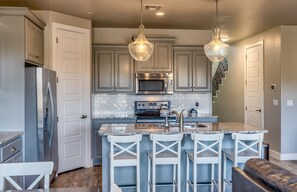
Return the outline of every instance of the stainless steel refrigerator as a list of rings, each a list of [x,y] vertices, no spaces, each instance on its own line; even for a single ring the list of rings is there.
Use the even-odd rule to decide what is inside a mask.
[[[53,171],[52,178],[54,177],[58,169],[58,149],[57,126],[57,111],[56,88],[56,72],[54,71],[39,67],[26,67],[25,70],[25,131],[24,135],[25,155],[24,157],[26,162],[39,161],[54,161],[54,167]]]

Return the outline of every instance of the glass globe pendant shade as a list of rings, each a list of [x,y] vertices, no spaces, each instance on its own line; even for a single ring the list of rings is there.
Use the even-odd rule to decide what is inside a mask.
[[[153,52],[154,48],[154,44],[150,43],[145,37],[144,32],[144,26],[142,23],[139,27],[139,32],[138,36],[135,41],[129,44],[129,51],[133,58],[137,61],[147,61],[151,56]]]
[[[228,55],[228,51],[229,45],[223,42],[220,37],[220,32],[219,27],[218,25],[215,29],[214,36],[211,42],[205,45],[204,46],[204,51],[206,55],[210,60],[214,62],[215,61],[220,61],[224,59]]]

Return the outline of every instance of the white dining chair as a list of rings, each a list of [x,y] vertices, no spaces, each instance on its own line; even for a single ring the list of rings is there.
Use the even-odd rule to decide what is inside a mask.
[[[223,149],[223,191],[227,191],[226,190],[227,185],[231,186],[231,182],[227,177],[227,160],[229,160],[233,163],[233,167],[235,167],[239,165],[239,164],[243,164],[248,160],[252,158],[261,158],[262,148],[263,136],[264,138],[264,133],[254,133],[246,134],[236,133],[232,133],[232,138],[234,141],[234,148],[228,149]]]
[[[148,152],[148,192],[152,191],[154,192],[162,190],[156,190],[156,186],[166,186],[161,183],[157,183],[157,174],[156,176],[157,165],[173,165],[172,184],[166,184],[171,186],[172,185],[173,191],[181,192],[181,142],[183,138],[183,134],[173,134],[169,135],[157,134],[150,134],[150,138],[152,141],[152,150]]]
[[[219,133],[215,134],[192,134],[191,137],[194,141],[193,146],[194,144],[193,150],[189,150],[186,152],[187,156],[186,173],[186,182],[187,180],[186,192],[189,192],[189,188],[191,187],[192,191],[197,192],[197,185],[200,185],[199,183],[197,184],[197,171],[198,173],[198,177],[206,174],[200,171],[199,170],[198,165],[202,165],[207,164],[211,165],[211,179],[210,183],[212,192],[214,191],[214,186],[216,187],[218,192],[221,192],[221,172],[222,150],[222,142],[224,137],[224,133]],[[192,162],[192,181],[190,181],[190,172],[189,168],[190,166],[190,162]],[[217,182],[214,177],[215,171],[215,165],[217,165]]]
[[[118,167],[128,167],[132,166],[136,168],[136,192],[140,192],[140,142],[142,138],[142,135],[138,134],[136,135],[122,136],[108,135],[108,140],[110,143],[110,188],[114,188],[115,182],[115,168]]]
[[[122,192],[121,188],[117,185],[114,183],[112,183],[111,186],[111,190],[109,191],[114,192]]]
[[[50,181],[50,174],[52,173],[53,167],[53,162],[23,162],[21,163],[4,163],[0,164],[0,191],[4,191],[5,189],[5,181],[7,181],[17,190],[23,190],[25,189],[30,190],[34,188],[40,182],[43,177],[44,179],[43,189],[49,189]],[[28,188],[24,188],[12,178],[18,176],[38,176],[30,185]]]

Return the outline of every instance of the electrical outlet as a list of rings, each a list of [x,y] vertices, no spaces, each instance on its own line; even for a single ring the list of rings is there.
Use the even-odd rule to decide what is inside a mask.
[[[199,106],[199,102],[196,102],[195,105],[197,108]]]
[[[273,106],[278,106],[278,101],[279,100],[275,99],[273,101]]]
[[[291,106],[289,107],[294,106],[294,104],[293,100],[287,100],[287,106]]]

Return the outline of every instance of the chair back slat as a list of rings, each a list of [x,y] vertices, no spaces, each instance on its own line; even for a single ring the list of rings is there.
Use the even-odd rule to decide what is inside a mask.
[[[222,141],[224,137],[224,133],[219,133],[215,134],[192,134],[191,137],[193,141],[194,139],[194,156],[196,157],[203,153],[208,152],[209,152],[216,156],[221,156],[222,142]]]
[[[158,134],[152,134],[151,133],[150,138],[153,142],[153,158],[156,158],[157,155],[164,153],[170,153],[176,155],[178,158],[181,151],[181,141],[183,137],[183,134],[172,134],[168,135]]]
[[[114,159],[122,154],[129,154],[133,156],[137,159],[139,159],[139,153],[140,147],[139,149],[139,144],[142,138],[142,135],[139,134],[137,135],[122,136],[108,135],[108,140],[110,143],[110,157],[112,162]]]
[[[5,190],[4,181],[6,180],[13,186],[18,190],[22,190],[23,188],[18,184],[14,181],[12,177],[17,176],[38,176],[27,189],[32,189],[40,182],[43,177],[44,179],[44,189],[49,189],[49,177],[52,172],[53,168],[53,162],[24,162],[22,163],[6,163],[0,164],[0,190]]]
[[[263,133],[256,133],[246,134],[234,133],[233,132],[232,137],[235,141],[235,146],[234,151],[235,157],[239,157],[248,154],[246,153],[253,154],[256,156],[261,157],[262,148],[262,144],[264,135]]]

